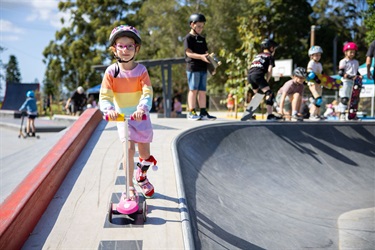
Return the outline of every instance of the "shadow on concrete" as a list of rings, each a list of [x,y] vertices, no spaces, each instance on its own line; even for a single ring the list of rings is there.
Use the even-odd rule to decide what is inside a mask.
[[[64,205],[73,189],[76,182],[88,161],[93,150],[106,126],[107,122],[103,120],[99,124],[96,128],[91,137],[87,142],[85,146],[59,189],[40,220],[44,226],[39,226],[38,224],[34,230],[35,234],[31,234],[26,242],[27,246],[21,249],[26,249],[31,245],[36,248],[42,248],[46,241],[49,235],[57,221],[61,210],[63,209]]]
[[[374,193],[375,181],[375,123],[242,123],[225,123],[199,127],[185,132],[176,139],[177,151],[192,227],[196,249],[279,249],[328,248],[339,249],[339,238],[338,218],[342,214],[353,210],[374,207],[375,201]],[[367,244],[374,244],[374,240],[369,240]],[[373,219],[365,223],[373,223]]]

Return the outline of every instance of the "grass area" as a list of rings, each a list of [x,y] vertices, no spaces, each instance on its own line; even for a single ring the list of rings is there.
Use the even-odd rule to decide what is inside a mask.
[[[56,114],[62,115],[66,114],[65,110],[63,110],[63,104],[62,102],[56,103],[52,103],[52,105],[48,108],[45,111],[42,104],[43,103],[37,102],[38,110],[39,117],[40,116],[47,116],[51,117]]]
[[[44,110],[43,105],[40,101],[37,102],[38,112],[39,116],[52,116],[55,114],[66,114],[65,111],[64,109],[63,111],[63,104],[62,102],[58,103],[52,103],[51,107],[48,109]],[[0,102],[0,109],[1,109],[3,102]]]

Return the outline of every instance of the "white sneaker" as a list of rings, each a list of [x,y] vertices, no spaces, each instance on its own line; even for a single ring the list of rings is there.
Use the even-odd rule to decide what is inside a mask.
[[[309,120],[316,121],[320,121],[320,117],[316,116],[311,116],[310,115]]]
[[[292,115],[291,120],[292,121],[303,121],[303,117],[296,115]]]
[[[195,111],[193,111],[189,113],[187,117],[189,121],[190,120],[199,120],[201,119],[201,115],[200,117]]]
[[[339,120],[341,121],[345,121],[346,119],[346,115],[345,114],[341,114]]]

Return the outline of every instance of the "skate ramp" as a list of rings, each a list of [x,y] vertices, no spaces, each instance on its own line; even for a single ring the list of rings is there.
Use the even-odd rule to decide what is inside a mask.
[[[238,122],[218,124],[200,127],[187,131],[176,139],[175,146],[184,187],[184,191],[191,223],[193,243],[197,249],[347,249],[359,246],[363,249],[372,249],[375,244],[374,230],[375,178],[375,123],[294,123]]]
[[[19,109],[26,99],[26,93],[30,90],[34,91],[34,92],[39,90],[39,83],[32,83],[28,84],[24,83],[7,83],[6,86],[5,94],[3,103],[1,109],[4,110],[14,110],[18,111]]]

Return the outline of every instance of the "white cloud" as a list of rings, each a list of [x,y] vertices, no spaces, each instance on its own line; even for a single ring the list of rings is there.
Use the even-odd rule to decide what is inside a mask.
[[[54,18],[58,9],[58,0],[47,0],[43,1],[37,0],[32,0],[28,3],[32,6],[32,14],[26,18],[30,21],[39,20],[49,20],[52,18]]]
[[[0,41],[7,42],[12,42],[17,41],[21,38],[19,36],[13,35],[7,35],[1,34],[0,37]]]
[[[21,33],[22,31],[22,29],[16,26],[11,22],[7,20],[0,19],[0,31],[1,33],[5,32],[10,33]]]
[[[69,22],[70,14],[59,12],[58,7],[59,0],[0,0],[6,2],[9,7],[18,5],[18,8],[21,4],[23,8],[24,7],[28,6],[29,10],[28,14],[25,19],[28,22],[36,22],[41,21],[48,24],[53,27],[59,29],[67,25],[67,20]],[[65,25],[61,24],[61,18],[64,18],[66,20]]]
[[[3,41],[15,41],[19,40],[19,38],[18,34],[20,34],[24,31],[22,29],[18,27],[8,20],[0,19],[0,35],[1,33],[0,40]]]

